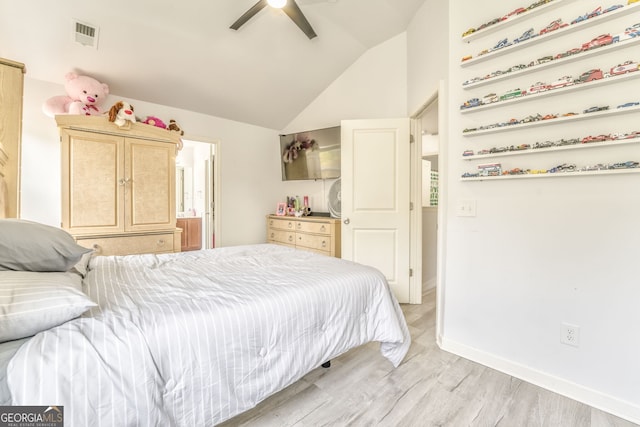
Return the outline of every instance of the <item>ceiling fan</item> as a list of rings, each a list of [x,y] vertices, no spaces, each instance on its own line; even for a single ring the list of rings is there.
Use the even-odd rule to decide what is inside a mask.
[[[264,8],[268,5],[275,8],[281,8],[305,34],[310,39],[314,39],[317,35],[306,18],[297,4],[295,0],[260,0],[248,10],[237,20],[229,27],[232,29],[237,30],[244,24]]]

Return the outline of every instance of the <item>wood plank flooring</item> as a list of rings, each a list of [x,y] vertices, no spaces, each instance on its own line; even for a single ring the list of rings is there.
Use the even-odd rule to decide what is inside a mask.
[[[463,427],[467,426],[532,427],[629,427],[637,425],[604,412],[439,349],[435,341],[435,291],[426,294],[422,305],[402,305],[403,310],[411,331],[413,342],[405,361],[396,370],[379,352],[379,344],[372,343],[350,351],[334,360],[330,369],[319,368],[311,372],[294,384],[264,401],[256,407],[222,424],[226,427],[234,426],[271,427],[342,426]]]

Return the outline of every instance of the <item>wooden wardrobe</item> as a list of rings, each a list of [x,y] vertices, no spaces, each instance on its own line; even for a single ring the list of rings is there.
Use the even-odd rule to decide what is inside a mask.
[[[94,248],[97,255],[121,255],[147,253],[179,252],[181,245],[181,230],[176,226],[175,163],[176,152],[182,143],[177,133],[142,123],[134,123],[119,127],[102,116],[58,115],[56,120],[60,130],[61,146],[62,228],[66,229],[81,245]]]
[[[18,218],[20,213],[20,168],[22,123],[23,93],[25,67],[24,64],[0,58],[0,218]]]

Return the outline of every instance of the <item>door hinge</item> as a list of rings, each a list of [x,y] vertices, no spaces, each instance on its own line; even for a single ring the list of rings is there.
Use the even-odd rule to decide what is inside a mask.
[[[414,210],[414,203],[412,202],[410,202],[410,210]]]
[[[409,277],[413,277],[413,270],[411,267],[409,270]]]
[[[414,143],[415,141],[414,135],[412,134],[410,134],[410,143]]]

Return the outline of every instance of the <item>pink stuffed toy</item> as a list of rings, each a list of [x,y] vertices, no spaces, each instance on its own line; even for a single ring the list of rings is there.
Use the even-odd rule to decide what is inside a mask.
[[[45,101],[43,105],[43,111],[47,116],[52,117],[59,114],[101,115],[102,113],[99,107],[105,100],[109,92],[109,88],[107,84],[101,83],[92,77],[79,75],[71,72],[66,74],[65,79],[66,79],[65,88],[68,96],[55,96]]]

